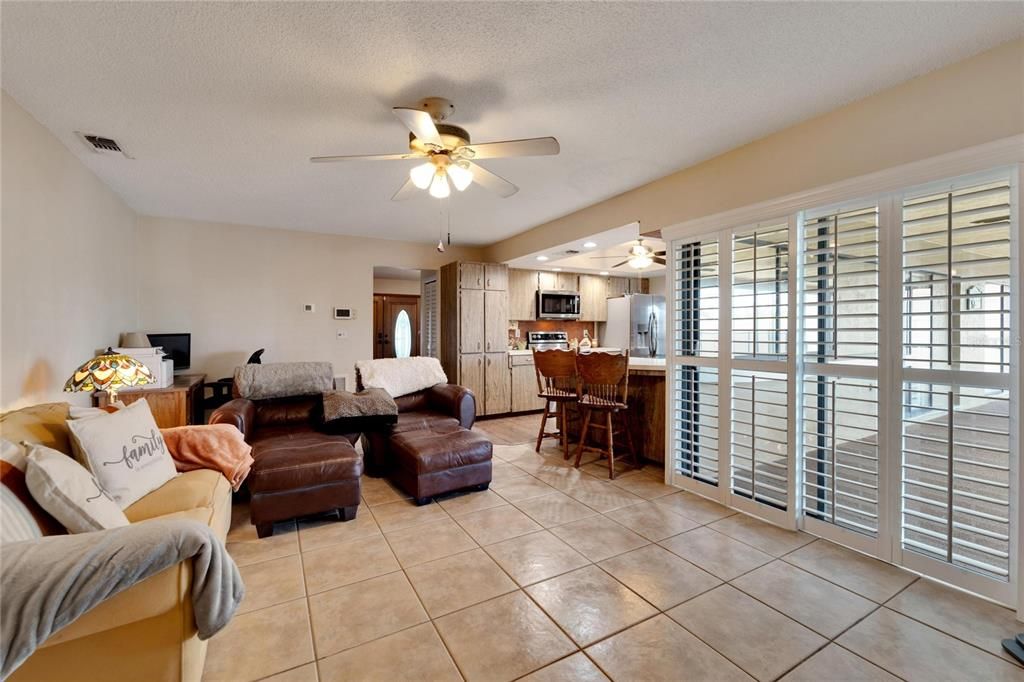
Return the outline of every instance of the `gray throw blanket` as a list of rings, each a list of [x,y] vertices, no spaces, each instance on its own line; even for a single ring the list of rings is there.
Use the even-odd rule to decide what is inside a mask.
[[[157,573],[184,560],[194,558],[191,593],[196,624],[201,639],[207,639],[227,625],[244,597],[244,586],[237,567],[210,527],[196,521],[176,519],[154,519],[123,527],[73,535],[62,535],[3,545],[0,555],[0,586],[3,595],[0,616],[4,626],[0,635],[0,678],[5,679],[48,638],[105,600]]]
[[[378,388],[369,388],[357,393],[339,390],[328,391],[323,394],[324,421],[332,421],[337,419],[382,416],[394,416],[398,414],[397,406],[394,400],[385,390]]]
[[[329,362],[291,362],[285,363],[251,364],[235,367],[234,385],[239,397],[253,400],[310,395],[318,395],[334,388],[333,367]]]

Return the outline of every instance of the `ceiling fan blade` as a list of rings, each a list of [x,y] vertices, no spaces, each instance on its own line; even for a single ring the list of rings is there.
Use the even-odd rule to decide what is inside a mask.
[[[394,107],[393,112],[415,136],[419,141],[443,147],[443,143],[433,120],[430,114],[422,110],[400,107]]]
[[[505,198],[512,196],[518,191],[518,187],[497,175],[478,165],[467,161],[467,165],[473,174],[473,181]]]
[[[621,255],[611,255],[609,256],[605,256],[589,257],[592,259],[608,259],[621,258]]]
[[[560,146],[556,138],[552,137],[535,138],[466,145],[457,149],[457,154],[467,159],[484,159],[529,156],[556,155],[560,152]]]
[[[367,155],[318,156],[316,157],[310,157],[310,161],[316,163],[324,163],[344,161],[373,160],[399,160],[419,158],[423,158],[427,155],[417,152],[407,152],[409,153],[393,154]]]
[[[392,201],[401,201],[410,198],[420,190],[418,189],[411,179],[407,179],[403,186],[392,196]]]
[[[614,269],[622,266],[628,264],[629,260],[625,260],[611,267]]]
[[[653,262],[664,266],[668,264],[665,258],[659,257],[653,257]]]
[[[663,250],[662,251],[658,251],[653,253],[653,255],[658,256],[665,256],[667,253],[667,251]]]

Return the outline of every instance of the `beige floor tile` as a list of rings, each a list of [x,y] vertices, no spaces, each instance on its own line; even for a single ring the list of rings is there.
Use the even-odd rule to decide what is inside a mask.
[[[481,548],[411,567],[406,572],[408,577],[430,616],[434,618],[518,589],[516,584]]]
[[[460,516],[456,521],[481,545],[486,545],[494,543],[541,529],[539,525],[519,510],[511,506],[502,506]]]
[[[1013,611],[927,579],[920,579],[887,603],[887,607],[1009,660],[1014,661],[1002,648],[1001,640],[1024,630],[1024,626],[1017,620]]]
[[[823,540],[818,540],[785,556],[783,560],[882,604],[916,579],[916,576],[902,569]]]
[[[520,682],[609,682],[608,678],[600,670],[585,654],[579,652],[570,656],[526,676],[520,679]]]
[[[521,501],[514,503],[518,508],[543,526],[548,527],[559,525],[596,515],[595,511],[562,493],[556,491],[552,494]]]
[[[308,594],[312,595],[333,588],[345,585],[399,570],[400,566],[384,537],[380,535],[376,535],[350,541],[341,545],[334,545],[306,552],[302,556]]]
[[[643,498],[634,495],[610,483],[596,480],[579,482],[567,488],[564,492],[578,501],[599,512],[603,513],[643,502]]]
[[[657,469],[656,473],[647,471],[649,467],[646,467],[633,476],[618,476],[612,483],[628,492],[648,500],[654,499],[679,492],[678,488],[664,484],[662,469]]]
[[[718,503],[688,492],[679,492],[655,499],[655,503],[664,506],[701,524],[709,523],[732,515],[736,512]]]
[[[508,444],[501,444],[495,443],[493,447],[493,457],[506,462],[533,453],[533,446],[529,444],[523,443],[510,445]]]
[[[368,506],[373,507],[385,503],[411,499],[403,492],[386,478],[377,478],[369,476],[363,476],[361,479],[361,494]]]
[[[576,486],[585,483],[595,483],[594,478],[578,470],[571,467],[554,467],[549,469],[543,470],[534,474],[536,478],[557,489],[564,493]]]
[[[748,594],[789,616],[809,628],[831,639],[877,608],[876,603],[782,561],[774,561],[734,580],[731,584]]]
[[[651,502],[645,502],[608,512],[606,516],[652,541],[658,541],[700,526],[697,522]]]
[[[701,527],[661,541],[662,546],[721,579],[728,581],[773,560],[772,556],[706,527]]]
[[[360,506],[356,518],[346,522],[334,518],[318,519],[314,521],[301,521],[298,525],[299,544],[303,552],[341,543],[360,538],[380,534],[379,528],[367,506]]]
[[[628,452],[628,448],[624,447],[620,450],[617,441],[615,463],[616,481],[632,473],[639,473],[643,469],[638,469],[633,465],[631,456]],[[607,458],[597,455],[593,461],[581,465],[580,469],[586,473],[602,481],[610,481]],[[571,450],[571,460],[574,461],[576,450],[574,446]]]
[[[678,682],[682,680],[712,680],[716,682],[749,681],[751,678],[725,658],[664,615],[659,615],[587,648],[586,653],[615,680],[634,680],[646,682]]]
[[[576,647],[548,616],[520,590],[445,616],[435,620],[436,627],[468,682],[479,680],[511,680],[538,669],[571,653]]]
[[[434,503],[418,506],[410,500],[382,504],[373,508],[373,515],[383,532],[388,532],[448,518],[447,514],[438,504]]]
[[[424,623],[328,657],[318,662],[321,682],[383,681],[396,680],[417,680],[461,682],[462,678],[431,623]]]
[[[520,454],[514,458],[507,460],[512,465],[530,474],[534,474],[538,472],[542,471],[551,466],[559,466],[557,462],[549,462],[548,458],[533,451],[532,447],[526,446],[520,446],[522,450]]]
[[[398,560],[404,568],[472,549],[478,547],[471,537],[452,519],[446,519],[441,521],[420,525],[414,527],[387,533],[386,538]]]
[[[633,592],[598,567],[591,565],[525,588],[527,593],[581,646],[585,646],[656,614],[657,610]]]
[[[723,583],[721,580],[657,545],[650,545],[600,562],[599,566],[635,592],[661,610],[666,610]]]
[[[317,664],[313,662],[262,679],[261,682],[318,682]]]
[[[728,585],[723,585],[684,603],[668,612],[669,616],[758,680],[771,680],[777,678],[826,644],[827,640],[792,620]]]
[[[513,465],[501,460],[492,459],[492,485],[496,483],[509,481],[516,478],[531,475],[526,472]]]
[[[588,559],[548,531],[542,531],[525,535],[487,546],[485,550],[515,581],[524,586],[570,571],[588,564]]]
[[[314,595],[308,599],[318,659],[335,653],[429,620],[405,574],[397,572]]]
[[[206,682],[224,680],[239,682],[258,679],[293,668],[314,660],[309,617],[305,598],[236,616],[227,627],[210,640],[203,677]]]
[[[795,550],[815,540],[814,536],[801,532],[784,529],[742,513],[739,513],[709,524],[710,528],[750,545],[766,553],[778,557]]]
[[[450,516],[455,517],[482,510],[507,505],[506,501],[490,489],[465,493],[440,499],[438,503]]]
[[[239,566],[265,561],[299,553],[298,535],[293,521],[275,524],[275,535],[261,539],[257,537],[255,526],[251,525],[248,514],[248,505],[243,504],[232,508],[232,524],[227,536],[225,545],[232,557]]]
[[[897,678],[880,668],[835,644],[830,644],[783,677],[781,682],[823,682],[827,680],[841,680],[845,682],[899,682]]]
[[[603,516],[595,516],[550,529],[554,534],[592,561],[596,562],[647,545],[649,541],[626,528]]]
[[[552,487],[531,476],[524,476],[501,482],[492,483],[491,489],[508,501],[514,503],[520,501],[552,494],[558,491]]]
[[[305,586],[301,560],[299,554],[254,564],[241,566],[239,570],[245,586],[245,596],[237,612],[241,614],[300,598],[305,596]]]
[[[984,680],[988,682],[1024,680],[1024,670],[1008,662],[886,608],[881,608],[838,638],[837,643],[894,674],[909,680],[947,681]]]

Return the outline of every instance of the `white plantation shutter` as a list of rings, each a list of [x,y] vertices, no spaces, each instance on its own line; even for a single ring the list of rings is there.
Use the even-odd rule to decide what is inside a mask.
[[[789,232],[788,223],[784,223],[757,227],[737,232],[733,237],[732,250],[732,352],[734,358],[740,358],[784,361],[788,354],[788,314]]]
[[[734,370],[732,374],[732,419],[731,483],[732,493],[782,509],[787,508],[789,471],[788,464],[788,419],[787,374],[780,373]]]
[[[1010,536],[1016,532],[1011,511],[1010,367],[1011,357],[1011,187],[1009,181],[1000,180],[904,198],[902,219],[903,339],[901,458],[901,544],[904,550],[999,581],[1010,580]]]
[[[423,287],[424,297],[424,323],[423,327],[424,341],[423,345],[424,351],[423,356],[438,358],[439,354],[438,342],[439,334],[438,300],[437,293],[437,280],[426,282]]]

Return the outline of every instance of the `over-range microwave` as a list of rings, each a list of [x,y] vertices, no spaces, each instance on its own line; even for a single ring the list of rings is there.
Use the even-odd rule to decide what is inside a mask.
[[[549,290],[538,290],[536,296],[537,319],[541,320],[550,319],[556,320],[577,319],[581,318],[580,299],[580,294],[576,292]]]

